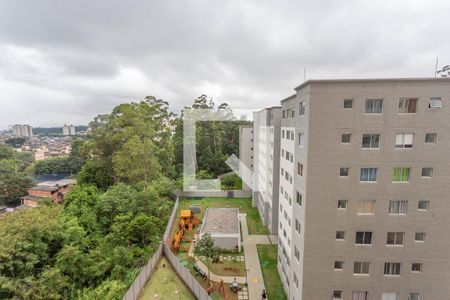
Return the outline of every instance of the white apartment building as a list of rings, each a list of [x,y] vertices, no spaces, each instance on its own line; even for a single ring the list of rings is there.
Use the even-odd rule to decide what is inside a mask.
[[[313,80],[308,81],[297,87],[295,94],[281,101],[281,117],[279,162],[278,249],[278,269],[289,300],[320,300],[324,299],[345,300],[429,300],[450,299],[450,174],[450,79],[441,78],[423,79]],[[273,154],[263,146],[264,151],[255,152],[255,167],[266,161]],[[266,168],[254,170],[261,184],[268,183]],[[260,193],[253,196],[260,213],[267,214],[259,205]]]
[[[254,149],[253,206],[257,207],[262,222],[269,230],[271,234],[277,234],[278,230],[278,209],[280,172],[279,174],[280,161],[278,158],[280,155],[280,137],[281,107],[270,107],[254,113],[253,118]]]
[[[64,124],[62,128],[62,134],[65,135],[75,135],[76,133],[75,126],[71,125]]]
[[[28,125],[23,125],[17,124],[12,126],[12,132],[13,136],[22,137],[33,137],[33,130],[32,126]]]
[[[253,124],[246,125],[240,125],[239,128],[240,133],[239,136],[239,158],[250,171],[253,171],[254,157],[254,147],[253,128]],[[242,186],[243,190],[249,190],[251,189],[244,181]],[[243,176],[241,173],[241,178]]]

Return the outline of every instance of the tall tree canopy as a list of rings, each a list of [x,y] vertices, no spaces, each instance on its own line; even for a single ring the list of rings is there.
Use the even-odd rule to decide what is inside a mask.
[[[121,182],[133,184],[140,181],[151,182],[163,176],[170,178],[174,176],[174,154],[172,137],[173,115],[168,109],[168,102],[153,97],[146,97],[143,101],[136,103],[127,103],[116,106],[111,114],[97,116],[90,124],[91,131],[89,140],[83,148],[90,158],[83,167],[78,178],[81,183],[91,183],[103,189],[115,183]]]

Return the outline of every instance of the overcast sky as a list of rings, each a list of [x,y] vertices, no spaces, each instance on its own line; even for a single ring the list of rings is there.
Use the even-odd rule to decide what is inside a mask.
[[[308,79],[331,78],[394,77],[433,77],[435,60],[438,55],[442,65],[450,63],[450,1],[398,1],[394,0],[346,1],[279,1],[229,1],[190,1],[56,0],[23,1],[19,0],[0,0],[0,129],[17,122],[35,126],[60,126],[66,123],[87,124],[95,115],[108,112],[119,103],[139,100],[149,94],[169,101],[173,110],[177,111],[203,93],[213,97],[217,103],[226,101],[234,108],[256,108],[277,104],[279,100],[293,93],[293,88],[302,82],[305,67]]]

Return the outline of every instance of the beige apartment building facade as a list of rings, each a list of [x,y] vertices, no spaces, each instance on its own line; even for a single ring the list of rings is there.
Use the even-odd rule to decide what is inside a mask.
[[[279,201],[278,214],[279,222],[278,269],[289,299],[302,300],[342,299],[349,300],[429,300],[450,299],[450,79],[430,79],[315,80],[306,82],[295,89],[296,93],[282,101]]]

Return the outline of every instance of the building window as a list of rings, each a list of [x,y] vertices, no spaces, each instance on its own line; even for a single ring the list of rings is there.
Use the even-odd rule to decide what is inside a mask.
[[[370,113],[381,114],[383,110],[383,100],[381,99],[367,99],[365,105],[365,113]]]
[[[343,261],[335,261],[334,264],[334,270],[343,270]]]
[[[426,239],[426,233],[424,232],[416,232],[415,235],[415,241],[418,242],[424,242]]]
[[[296,273],[294,271],[294,275],[293,280],[297,288],[299,287],[299,281]]]
[[[411,168],[401,167],[394,167],[393,170],[392,177],[392,181],[395,182],[409,182],[410,176],[410,172]]]
[[[354,267],[353,274],[362,275],[367,275],[369,274],[369,270],[370,262],[354,262]]]
[[[301,206],[302,204],[302,195],[301,193],[297,191],[296,194],[296,203]]]
[[[399,149],[406,148],[413,148],[414,134],[396,134],[396,137],[395,148],[401,148]]]
[[[334,290],[333,293],[332,297],[334,297],[331,299],[336,300],[342,300],[343,298],[343,292],[339,290]]]
[[[441,98],[430,98],[429,101],[429,106],[427,107],[432,108],[440,108],[442,107]]]
[[[384,271],[384,275],[388,275],[399,276],[401,272],[401,263],[393,262],[385,262]]]
[[[363,134],[362,139],[362,148],[379,148],[380,142],[380,134]]]
[[[396,292],[383,292],[382,295],[382,300],[400,300],[400,294]]]
[[[356,232],[355,240],[355,244],[360,245],[371,245],[372,243],[372,232]]]
[[[349,173],[349,168],[340,168],[340,176],[343,177],[348,177]]]
[[[404,235],[404,233],[402,232],[388,232],[387,235],[387,239],[386,244],[388,245],[392,245],[399,246],[403,245]]]
[[[299,133],[298,136],[298,145],[301,147],[305,146],[304,145],[304,135],[303,133]]]
[[[409,293],[408,300],[421,300],[420,295],[419,293]]]
[[[404,200],[398,200],[392,201],[391,199],[389,207],[389,214],[405,214],[407,213],[408,201]]]
[[[338,204],[337,205],[338,209],[346,209],[348,204],[348,200],[338,200]]]
[[[399,100],[399,113],[416,113],[417,103],[418,99],[416,98],[403,98]]]
[[[286,133],[286,139],[290,140],[290,135],[291,131],[289,130],[287,130]]]
[[[365,182],[375,182],[377,179],[377,168],[361,168],[360,173],[360,181]]]
[[[421,272],[422,268],[422,263],[412,263],[412,272]]]
[[[358,201],[357,212],[357,214],[374,214],[374,210],[375,200],[360,200],[362,201]]]
[[[353,291],[352,294],[352,300],[368,300],[368,292],[366,291]]]
[[[418,210],[429,210],[429,206],[430,202],[429,201],[421,200],[418,203]]]
[[[422,168],[422,171],[421,176],[424,177],[432,177],[433,173],[433,168],[429,167],[425,167],[427,168]]]
[[[341,139],[341,143],[345,144],[349,144],[351,141],[351,134],[342,134]]]
[[[434,143],[434,145],[437,141],[437,133],[426,133],[425,138],[425,143]]]
[[[303,164],[299,163],[297,165],[297,171],[299,176],[303,177]]]
[[[300,253],[297,247],[295,245],[294,248],[294,255],[298,262],[300,259]]]
[[[286,117],[286,112],[284,109],[282,112],[282,118],[285,119]]]
[[[300,236],[301,233],[301,226],[300,222],[296,219],[295,220],[295,229]]]
[[[303,115],[305,114],[306,106],[305,102],[303,101],[302,100],[299,104],[299,115]]]
[[[345,238],[345,231],[336,231],[336,240],[344,240]]]
[[[282,130],[282,138],[285,138],[285,132],[286,131]]]
[[[344,107],[345,109],[349,109],[353,108],[353,99],[344,99]]]

